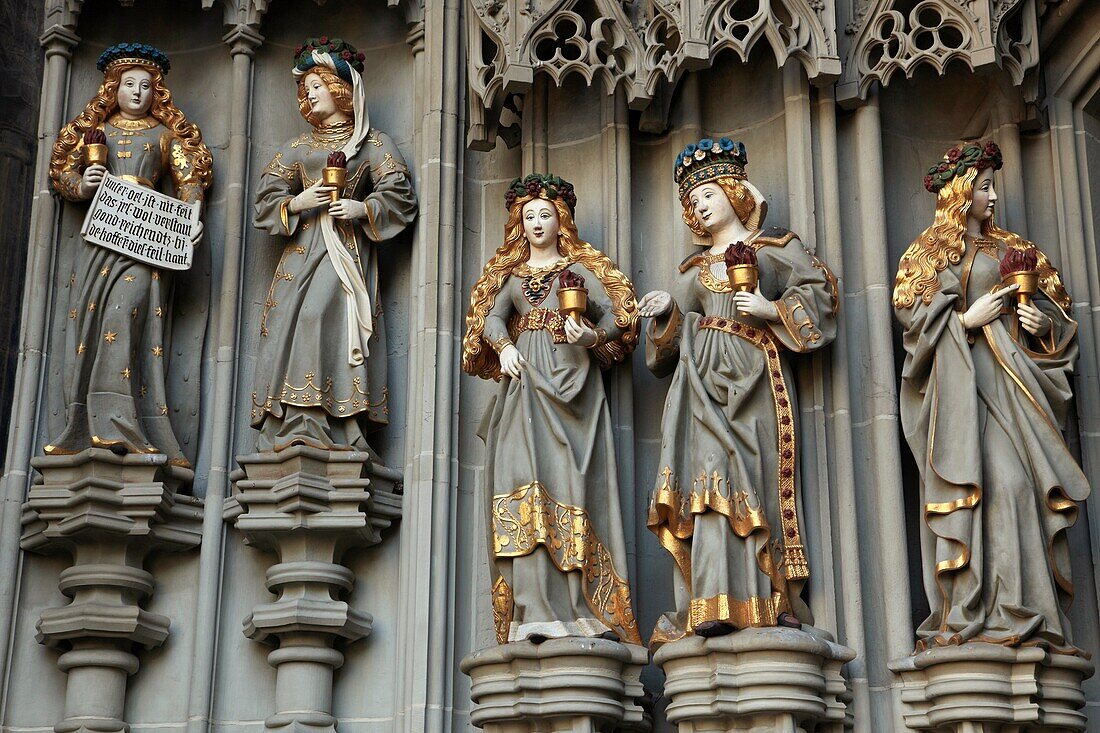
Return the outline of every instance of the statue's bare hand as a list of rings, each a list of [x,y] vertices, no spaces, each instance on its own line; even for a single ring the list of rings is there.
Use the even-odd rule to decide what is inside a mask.
[[[522,371],[526,368],[527,363],[515,345],[508,344],[501,352],[499,358],[502,372],[508,376],[515,379],[519,379]]]
[[[1032,304],[1019,304],[1017,308],[1017,315],[1021,325],[1027,332],[1036,337],[1041,338],[1047,335],[1052,326],[1052,319],[1046,314]]]
[[[351,220],[364,218],[366,215],[366,206],[365,202],[352,199],[346,199],[342,198],[330,203],[328,207],[329,214],[334,218],[344,220]]]
[[[1019,286],[1014,284],[981,296],[973,303],[961,317],[963,326],[968,330],[980,328],[995,320],[999,317],[1002,306],[1003,297],[1016,291]]]
[[[107,172],[106,167],[100,164],[96,164],[87,167],[83,172],[79,186],[81,198],[90,199],[102,183]]]
[[[766,321],[775,321],[779,319],[778,309],[774,303],[763,296],[758,288],[752,292],[739,292],[735,294],[733,299],[737,308],[741,313],[751,315]]]
[[[672,306],[672,297],[667,291],[655,290],[644,295],[638,304],[639,314],[643,317],[655,317],[663,315],[669,312]]]
[[[295,213],[299,213],[323,206],[327,206],[331,200],[331,192],[336,189],[331,186],[324,186],[321,180],[298,194],[291,200],[288,207],[291,212]]]
[[[196,228],[191,237],[191,242],[192,246],[197,246],[203,238],[204,232],[204,225],[201,220],[196,223]]]
[[[596,333],[590,326],[571,317],[565,319],[565,323],[564,327],[567,343],[576,344],[586,348],[590,348],[596,345],[598,338]]]

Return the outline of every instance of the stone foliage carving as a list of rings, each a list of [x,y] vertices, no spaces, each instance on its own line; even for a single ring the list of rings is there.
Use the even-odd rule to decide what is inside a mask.
[[[860,11],[856,21],[847,31],[856,37],[846,60],[844,75],[838,88],[838,97],[842,100],[864,99],[875,81],[885,85],[899,72],[910,78],[919,66],[929,65],[942,75],[950,62],[961,60],[973,69],[996,63],[1008,70],[1015,84],[1021,84],[1027,71],[1035,67],[1038,61],[1038,42],[1035,0],[981,0],[977,2],[962,2],[958,0],[922,0],[916,3],[905,0],[875,0]]]
[[[757,42],[766,38],[780,66],[793,55],[804,65],[811,79],[834,79],[840,72],[832,7],[821,0],[702,0],[627,2],[600,0],[590,3],[567,0],[470,0],[467,18],[469,84],[477,103],[472,105],[469,144],[475,148],[492,147],[497,120],[510,95],[526,93],[537,70],[546,72],[558,86],[568,75],[578,75],[590,85],[598,80],[609,94],[621,85],[632,108],[645,110],[656,98],[662,98],[665,84],[675,84],[685,72],[704,67],[721,51],[732,50],[746,60]]]

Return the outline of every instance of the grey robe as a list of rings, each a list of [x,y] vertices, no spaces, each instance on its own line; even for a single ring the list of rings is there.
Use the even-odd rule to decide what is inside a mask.
[[[914,306],[895,310],[905,329],[904,343],[907,353],[902,373],[901,414],[903,429],[919,468],[925,520],[921,532],[925,586],[933,613],[918,629],[919,638],[931,644],[985,641],[1013,645],[1035,641],[1068,646],[1068,625],[1062,609],[1072,595],[1065,530],[1075,522],[1077,505],[1090,494],[1087,481],[1068,449],[1061,432],[1070,398],[1072,366],[1076,358],[1075,324],[1060,306],[1041,292],[1033,302],[1054,321],[1051,333],[1037,340],[1018,327],[1014,308],[1006,308],[999,319],[969,335],[957,316],[978,298],[1000,286],[999,259],[1006,252],[1003,242],[996,257],[981,251],[968,239],[964,259],[939,273],[940,290],[926,304],[919,296]]]
[[[755,239],[761,294],[775,301],[781,320],[767,323],[737,311],[720,256],[695,255],[685,260],[672,292],[676,308],[651,322],[647,331],[647,364],[658,377],[674,372],[664,407],[659,475],[650,501],[649,526],[676,561],[674,586],[677,610],[659,618],[650,646],[679,638],[704,622],[720,621],[738,628],[775,625],[778,613],[793,611],[802,621],[811,621],[809,610],[797,597],[809,572],[802,543],[797,468],[796,409],[787,354],[813,352],[833,341],[838,303],[834,275],[787,230],[770,228]]]
[[[519,381],[505,377],[479,431],[487,444],[485,467],[493,556],[497,577],[494,587],[494,611],[500,643],[530,637],[596,636],[611,630],[624,642],[641,643],[630,599],[610,414],[597,359],[588,348],[566,343],[557,309],[558,274],[566,267],[584,278],[589,295],[586,317],[611,340],[621,337],[610,300],[596,275],[582,265],[561,260],[555,267],[531,270],[521,265],[504,283],[485,322],[484,337],[491,345],[509,337],[509,321],[537,309],[524,293],[524,274],[542,275],[549,288],[539,306],[552,321],[545,327],[511,334],[527,365]]]
[[[83,242],[73,262],[67,285],[69,292],[61,370],[66,411],[65,427],[43,450],[49,455],[73,454],[91,446],[121,449],[132,452],[165,454],[173,466],[189,468],[191,464],[180,443],[189,443],[190,460],[194,458],[193,434],[182,442],[178,431],[194,425],[198,406],[198,360],[201,353],[201,333],[205,328],[205,310],[197,326],[199,343],[177,343],[179,354],[171,348],[170,274],[102,247]],[[191,157],[177,137],[153,117],[130,122],[115,115],[100,127],[107,138],[109,172],[130,182],[156,189],[169,177],[175,197],[187,202],[203,200],[203,185],[194,172]],[[64,199],[79,202],[83,147],[82,139],[68,157],[57,186]],[[173,395],[165,384],[170,361],[189,362],[187,379],[176,380],[184,390]],[[191,289],[187,300],[205,305],[207,293]],[[186,279],[191,273],[179,273],[173,277]]]
[[[386,373],[387,348],[379,288],[376,248],[370,244],[394,237],[414,220],[418,206],[406,164],[390,137],[372,128],[357,154],[347,162],[348,175],[344,197],[365,201],[369,216],[355,222],[337,222],[337,230],[354,253],[370,292],[374,330],[367,344],[369,354],[360,366],[347,363],[347,318],[341,282],[330,261],[318,218],[322,208],[293,214],[287,204],[297,194],[319,180],[330,153],[342,148],[347,138],[308,132],[282,146],[261,176],[255,203],[255,226],[272,234],[289,237],[271,284],[261,319],[251,423],[259,432],[257,450],[279,450],[297,442],[323,448],[366,448],[361,417],[374,426],[387,425],[389,412]]]

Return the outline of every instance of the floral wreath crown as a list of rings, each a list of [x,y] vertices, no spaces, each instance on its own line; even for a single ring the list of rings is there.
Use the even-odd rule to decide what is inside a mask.
[[[571,212],[575,211],[577,199],[573,185],[567,181],[553,174],[544,174],[534,173],[522,178],[517,178],[513,180],[505,194],[505,205],[509,210],[518,198],[525,196],[540,196],[554,201],[560,196],[569,207]]]
[[[351,85],[352,81],[351,69],[363,74],[365,55],[349,43],[339,38],[331,38],[327,36],[322,36],[318,38],[309,38],[294,48],[294,63],[295,69],[301,72],[305,72],[317,65],[312,55],[314,50],[329,53],[335,64],[338,76]]]
[[[746,179],[745,171],[748,162],[746,149],[743,143],[734,141],[726,137],[722,137],[717,140],[706,138],[702,139],[696,144],[690,144],[675,158],[674,173],[681,200],[694,187],[721,177],[732,177],[739,180]]]
[[[126,64],[142,66],[159,70],[162,75],[167,75],[170,68],[170,62],[168,56],[161,50],[151,45],[142,43],[120,43],[109,47],[99,56],[96,67],[101,73],[105,73],[108,68],[117,64]]]
[[[969,169],[974,168],[979,171],[989,168],[1000,170],[1003,164],[1002,152],[996,143],[991,140],[983,143],[975,142],[955,146],[945,153],[941,162],[929,168],[924,178],[924,186],[930,193],[937,193],[954,178]]]

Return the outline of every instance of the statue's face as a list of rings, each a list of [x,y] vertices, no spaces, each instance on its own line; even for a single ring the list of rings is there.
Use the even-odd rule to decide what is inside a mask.
[[[979,222],[983,222],[992,218],[998,198],[994,188],[992,169],[985,169],[979,173],[974,182],[971,207],[968,216]]]
[[[306,75],[305,82],[306,97],[311,107],[311,114],[313,118],[323,121],[327,119],[338,112],[336,103],[328,87],[318,74],[311,73]]]
[[[524,231],[526,238],[532,247],[540,250],[557,246],[559,230],[559,221],[556,209],[551,203],[539,197],[524,204],[522,212]]]
[[[711,233],[718,232],[731,223],[737,217],[733,207],[723,189],[716,183],[704,183],[692,189],[689,194],[689,199],[694,209],[695,215],[705,229]]]
[[[120,111],[127,117],[136,118],[144,116],[150,108],[152,99],[152,75],[148,70],[140,68],[132,68],[121,73],[117,96],[117,100]]]

